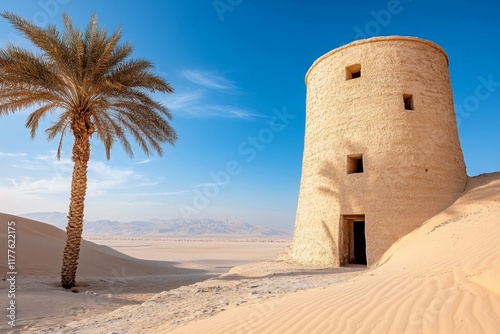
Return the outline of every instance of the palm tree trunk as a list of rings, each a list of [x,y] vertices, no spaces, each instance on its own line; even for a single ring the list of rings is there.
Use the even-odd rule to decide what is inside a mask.
[[[74,125],[73,130],[75,140],[72,152],[72,159],[74,163],[72,178],[71,194],[68,217],[68,223],[66,228],[67,236],[66,244],[63,255],[63,261],[61,273],[61,286],[67,289],[72,288],[75,284],[76,275],[83,229],[84,203],[87,185],[87,169],[90,156],[90,138],[91,132],[89,133],[87,125],[85,130],[77,129]]]

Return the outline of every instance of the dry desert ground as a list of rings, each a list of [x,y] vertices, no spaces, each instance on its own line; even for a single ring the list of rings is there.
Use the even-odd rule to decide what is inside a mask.
[[[0,333],[31,333],[41,329],[57,326],[109,312],[123,306],[140,304],[163,291],[175,289],[221,275],[233,267],[245,263],[273,259],[290,243],[290,239],[276,239],[237,237],[183,238],[128,237],[91,237],[83,241],[77,279],[77,294],[61,288],[59,282],[59,276],[65,237],[65,232],[50,225],[6,214],[0,214],[0,251],[1,255],[0,268],[4,280],[0,281],[0,298],[2,310],[8,306],[9,282],[5,279],[7,256],[7,227],[9,221],[15,221],[16,253],[16,327],[8,326],[5,310],[0,321]]]
[[[47,225],[26,220],[19,224],[18,295],[18,332],[61,333],[376,333],[500,333],[500,172],[470,178],[465,192],[455,203],[395,243],[374,266],[368,269],[361,267],[324,268],[301,266],[286,262],[286,252],[281,254],[280,261],[272,261],[290,242],[265,242],[257,240],[163,240],[151,238],[130,238],[96,239],[84,243],[80,264],[78,293],[68,292],[58,286],[59,267],[64,233]],[[2,225],[1,253],[5,254],[5,224],[13,216],[1,215]],[[8,284],[2,282],[0,293],[4,301]],[[4,317],[2,331],[8,329]]]

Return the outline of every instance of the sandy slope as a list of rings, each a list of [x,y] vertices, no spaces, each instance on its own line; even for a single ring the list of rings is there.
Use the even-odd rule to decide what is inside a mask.
[[[471,178],[464,195],[450,207],[430,220],[423,226],[402,239],[387,252],[380,262],[379,266],[343,284],[322,289],[315,289],[291,294],[259,304],[233,308],[208,319],[196,321],[174,331],[176,333],[489,333],[500,333],[500,172]]]

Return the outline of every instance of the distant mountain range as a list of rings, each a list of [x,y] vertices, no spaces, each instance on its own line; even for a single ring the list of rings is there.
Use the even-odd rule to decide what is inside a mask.
[[[107,236],[112,235],[133,235],[140,236],[147,235],[180,237],[178,236],[223,236],[286,237],[291,235],[288,232],[257,225],[250,224],[236,220],[228,219],[191,219],[177,218],[168,220],[159,219],[155,219],[147,221],[141,221],[123,222],[107,220],[89,221],[84,221],[84,235],[103,235]],[[67,222],[67,214],[59,212],[36,212],[34,213],[19,214],[19,216],[53,225],[61,229],[65,230]]]

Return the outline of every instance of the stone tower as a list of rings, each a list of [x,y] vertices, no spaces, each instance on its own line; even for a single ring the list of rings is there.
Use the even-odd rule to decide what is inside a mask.
[[[392,36],[356,41],[331,51],[315,61],[306,75],[307,96],[305,141],[301,182],[292,249],[293,261],[318,265],[339,266],[351,263],[373,265],[393,243],[454,202],[464,190],[468,178],[458,136],[446,53],[437,44],[417,38]]]

